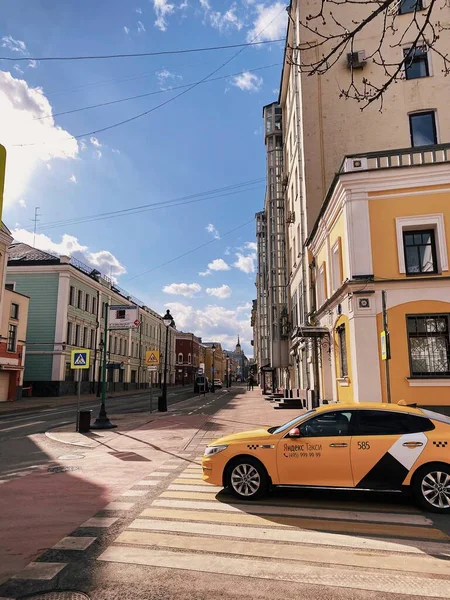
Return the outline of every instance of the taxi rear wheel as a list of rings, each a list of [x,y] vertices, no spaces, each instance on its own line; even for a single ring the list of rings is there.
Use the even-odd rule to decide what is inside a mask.
[[[422,507],[428,511],[440,513],[450,514],[450,466],[440,463],[433,463],[420,468],[414,476],[412,483],[412,490],[415,498]]]
[[[258,460],[244,456],[237,459],[230,464],[227,470],[226,485],[237,498],[248,500],[252,500],[257,499],[264,495],[269,489],[269,478],[263,465]]]

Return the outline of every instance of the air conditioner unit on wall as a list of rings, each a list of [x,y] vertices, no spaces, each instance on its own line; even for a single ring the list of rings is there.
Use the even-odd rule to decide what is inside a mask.
[[[350,69],[359,69],[363,68],[366,64],[366,58],[364,49],[359,51],[347,53],[347,67]]]
[[[351,158],[346,158],[344,165],[344,172],[350,172],[366,170],[368,169],[368,165],[367,158],[361,157],[355,157]]]

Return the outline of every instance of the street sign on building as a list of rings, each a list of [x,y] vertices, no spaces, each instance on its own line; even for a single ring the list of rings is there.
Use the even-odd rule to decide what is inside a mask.
[[[158,371],[158,367],[156,366],[148,366],[147,369],[148,372],[156,372]]]
[[[150,350],[146,351],[145,361],[147,366],[155,366],[159,365],[160,359],[160,355],[159,351],[153,350]]]
[[[112,330],[123,329],[130,329],[138,327],[140,324],[138,312],[138,307],[134,305],[113,305],[109,307],[109,321],[108,328]]]
[[[390,358],[389,333],[383,330],[380,334],[381,356],[381,357],[383,361],[391,359]]]
[[[72,350],[71,355],[71,369],[89,369],[90,363],[89,365],[90,359],[90,350],[86,349],[80,349],[76,350]]]

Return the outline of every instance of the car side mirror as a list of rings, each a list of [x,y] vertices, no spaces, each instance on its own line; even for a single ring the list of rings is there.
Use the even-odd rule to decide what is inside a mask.
[[[296,428],[291,429],[289,433],[289,437],[292,438],[297,438],[301,437],[301,434],[299,428],[295,427]]]

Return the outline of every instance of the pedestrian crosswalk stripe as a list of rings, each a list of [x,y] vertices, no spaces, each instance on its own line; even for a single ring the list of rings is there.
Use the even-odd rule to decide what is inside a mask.
[[[168,475],[173,476],[173,473],[166,472],[162,471],[155,471],[153,472],[148,474],[147,476],[150,477],[155,477],[170,476]]]
[[[348,588],[387,593],[414,595],[423,598],[443,598],[448,600],[448,579],[432,579],[410,575],[400,575],[375,571],[364,572],[360,570],[356,570],[318,566],[303,563],[266,561],[258,559],[247,560],[240,558],[208,555],[208,561],[203,554],[184,553],[138,547],[111,546],[98,558],[101,560],[128,564],[179,569],[201,572],[288,581],[300,584],[307,584],[331,587]]]
[[[184,475],[182,476],[184,477],[173,480],[173,484],[200,485],[208,489],[211,485],[197,476],[188,476]]]
[[[312,519],[297,517],[271,516],[264,517],[243,513],[205,513],[200,510],[165,509],[156,507],[146,509],[141,513],[141,517],[187,520],[244,525],[272,526],[282,528],[294,527],[306,530],[315,530],[364,535],[393,536],[417,539],[441,540],[445,541],[450,539],[444,532],[430,527],[412,526],[378,523],[374,524],[365,522],[347,521],[336,521],[320,519]]]
[[[123,531],[115,541],[122,544],[138,545],[174,548],[182,550],[188,550],[247,556],[253,556],[271,559],[293,560],[327,564],[343,565],[355,567],[384,569],[417,573],[425,573],[450,576],[450,561],[445,561],[426,556],[407,556],[394,554],[368,553],[361,553],[340,549],[338,553],[333,549],[308,547],[305,552],[293,552],[292,546],[284,543],[270,543],[241,540],[236,540],[231,543],[225,544],[223,539],[216,539],[201,537],[183,536],[166,533],[131,531]]]
[[[299,530],[288,528],[282,529],[267,527],[259,527],[228,525],[217,523],[212,527],[210,523],[183,521],[172,521],[152,519],[138,519],[129,524],[129,529],[172,532],[187,534],[197,534],[218,537],[238,538],[280,542],[280,533],[282,542],[295,544],[328,546],[350,548],[361,550],[378,550],[411,554],[424,554],[436,556],[441,556],[445,559],[450,559],[450,545],[440,542],[432,542],[415,540],[412,544],[410,540],[392,538],[386,539],[382,538],[358,537],[351,535],[331,533],[322,531],[306,530]]]
[[[135,485],[138,486],[156,486],[162,483],[162,481],[160,480],[155,479],[152,479],[148,480],[142,480],[136,483]]]
[[[214,486],[207,484],[208,487],[200,485],[191,484],[187,484],[181,485],[174,484],[170,485],[166,488],[170,491],[183,491],[181,492],[187,491],[205,493],[214,492],[218,493],[224,489],[222,487]]]
[[[12,579],[50,580],[54,578],[68,563],[38,562],[31,562],[24,569],[13,576]]]
[[[115,501],[108,504],[108,505],[103,508],[103,510],[120,511],[125,511],[129,510],[133,507],[135,503],[133,502],[125,502]]]
[[[232,512],[246,514],[269,515],[284,517],[303,517],[325,519],[334,519],[350,521],[359,521],[402,524],[405,525],[433,525],[431,520],[422,515],[414,515],[394,513],[393,514],[364,511],[360,512],[328,509],[319,508],[319,509],[303,507],[291,507],[261,504],[251,504],[244,507],[240,504],[233,504],[214,502],[204,502],[200,503],[193,501],[155,499],[151,505],[169,508],[195,509],[203,511],[209,511]]]
[[[119,519],[116,517],[111,518],[107,517],[92,517],[85,522],[79,527],[88,528],[105,528],[109,527],[115,523]]]

